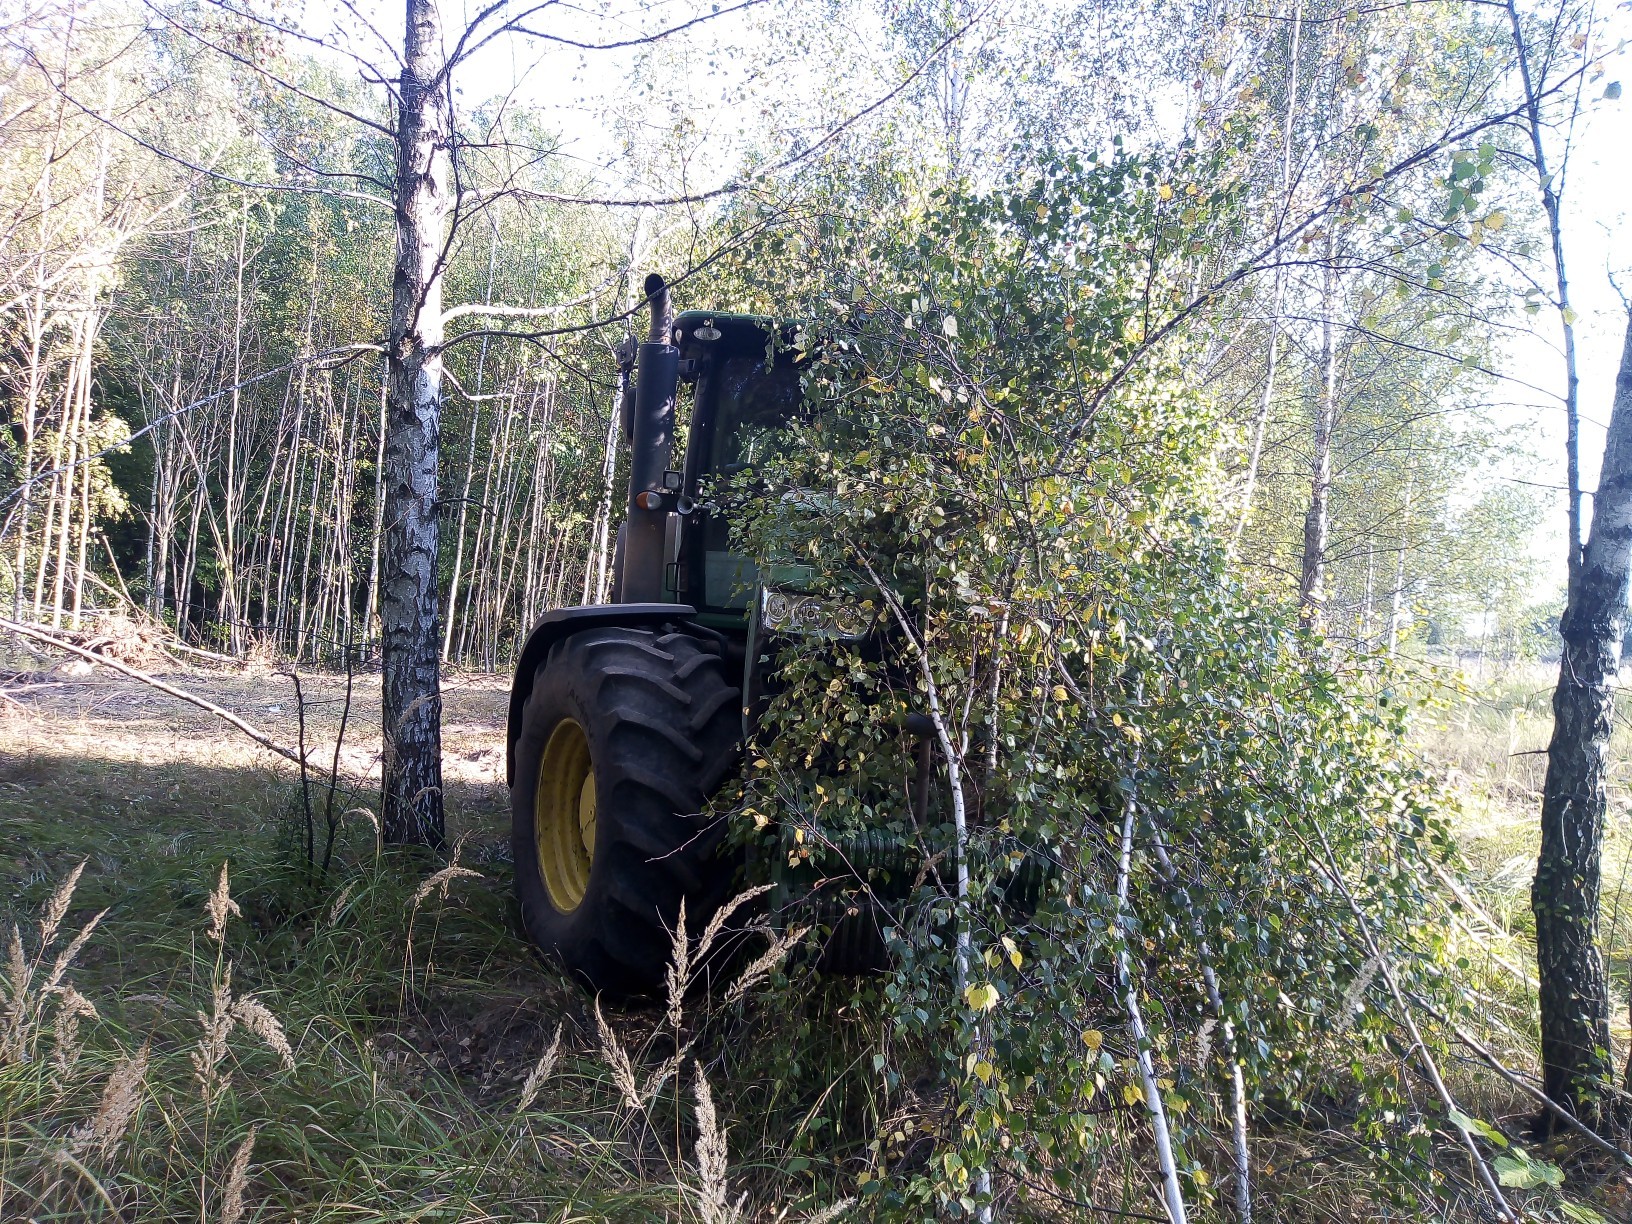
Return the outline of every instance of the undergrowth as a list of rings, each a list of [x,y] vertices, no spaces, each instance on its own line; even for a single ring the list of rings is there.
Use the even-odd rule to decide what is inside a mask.
[[[706,1025],[692,1023],[689,965],[701,962],[721,927],[676,936],[676,964],[663,1014],[608,1018],[540,965],[510,932],[502,893],[459,858],[422,868],[411,854],[368,856],[319,884],[269,841],[187,890],[161,879],[127,881],[149,891],[147,922],[127,903],[120,923],[75,904],[84,864],[58,883],[35,920],[14,927],[5,959],[0,1027],[0,1219],[157,1221],[490,1219],[731,1221],[743,1217],[750,1193],[784,1213],[797,1201],[812,1220],[837,1218],[842,1198],[817,1209],[808,1183],[778,1189],[762,1175],[745,1179],[730,1163],[726,1121],[714,1106]],[[737,1006],[778,964],[786,944],[771,936],[730,982],[719,1010]],[[117,970],[96,949],[118,948]]]
[[[761,929],[718,981],[690,982],[723,929],[688,924],[674,998],[642,1011],[598,1009],[515,937],[498,817],[474,791],[460,800],[466,839],[453,861],[376,848],[374,827],[348,803],[333,870],[326,877],[305,867],[299,789],[271,772],[208,770],[152,751],[67,755],[36,734],[30,748],[0,754],[0,831],[14,884],[0,927],[0,1218],[50,1220],[803,1220],[842,1210],[855,1219],[932,1219],[935,1206],[902,1191],[946,1176],[960,1145],[960,1084],[947,1082],[944,1049],[896,1019],[915,970],[864,979],[821,978],[782,934]],[[1532,1065],[1534,1001],[1525,979],[1533,957],[1521,922],[1529,875],[1501,864],[1525,853],[1532,801],[1514,779],[1535,757],[1503,758],[1516,707],[1520,753],[1534,747],[1539,717],[1505,695],[1534,689],[1527,680],[1476,688],[1418,716],[1417,748],[1430,768],[1450,767],[1460,854],[1443,868],[1474,905],[1458,905],[1448,886],[1424,888],[1474,1036],[1520,1071]],[[1363,1076],[1316,1057],[1302,1086],[1267,1091],[1250,1106],[1255,1217],[1259,1222],[1407,1218],[1379,1197],[1375,1151],[1355,1120],[1365,1103],[1334,1088],[1410,1066],[1408,1046],[1385,1035]],[[1511,1203],[1536,1219],[1570,1220],[1583,1202],[1614,1220],[1627,1205],[1627,1175],[1573,1139],[1537,1145],[1525,1133],[1535,1105],[1435,1026],[1431,1037],[1458,1106],[1474,1121]],[[1047,1160],[1031,1173],[998,1156],[999,1219],[1090,1220],[1153,1214],[1151,1136],[1118,1076],[1093,1102],[1099,1159],[1062,1183]],[[1188,1153],[1220,1192],[1190,1218],[1230,1219],[1228,1132],[1216,1107],[1225,1085],[1186,1084]],[[1115,990],[1090,976],[1070,984],[1107,1049],[1117,1041]],[[1469,1185],[1447,1184],[1432,1207],[1447,1219],[1482,1219],[1482,1201]],[[1431,1166],[1456,1171],[1454,1136],[1442,1123],[1424,1138]],[[1624,966],[1627,932],[1605,896],[1610,963]],[[1624,808],[1611,819],[1611,880],[1626,842]],[[1167,1067],[1202,1054],[1178,1043],[1160,1054]],[[1034,1124],[1018,1097],[1010,1141]],[[1017,942],[1028,972],[1042,959],[1039,945]],[[1060,1082],[1060,1066],[1042,1062],[1036,1082]],[[765,953],[748,986],[731,987]]]

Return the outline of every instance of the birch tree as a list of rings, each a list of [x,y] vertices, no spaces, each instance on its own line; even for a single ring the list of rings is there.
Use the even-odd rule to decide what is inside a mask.
[[[442,385],[442,267],[453,200],[450,193],[451,102],[441,16],[436,0],[408,0],[405,45],[397,117],[397,163],[394,198],[397,240],[387,352],[388,380],[384,453],[380,607],[383,663],[384,835],[388,841],[440,845],[443,838],[438,637],[438,480]]]

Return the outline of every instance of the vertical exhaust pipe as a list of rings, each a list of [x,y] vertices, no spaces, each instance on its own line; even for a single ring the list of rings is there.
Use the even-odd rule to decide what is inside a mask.
[[[668,344],[672,313],[669,288],[660,274],[652,273],[647,276],[644,287],[650,311],[649,343]]]
[[[675,406],[679,368],[679,350],[668,342],[672,321],[669,289],[661,276],[653,273],[643,283],[650,311],[649,339],[639,346],[631,428],[631,470],[620,590],[622,602],[664,602],[665,532],[668,510],[643,508],[637,500],[646,492],[662,493],[662,476],[672,463]]]

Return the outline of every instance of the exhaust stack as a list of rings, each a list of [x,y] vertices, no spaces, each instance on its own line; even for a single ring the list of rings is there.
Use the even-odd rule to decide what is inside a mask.
[[[672,464],[675,407],[679,369],[679,350],[668,342],[672,319],[669,290],[663,278],[654,272],[645,279],[644,287],[650,311],[649,339],[639,346],[631,428],[631,471],[621,578],[621,602],[664,602],[665,536],[670,496],[663,486],[663,474]],[[658,508],[648,509],[640,501],[655,501]]]

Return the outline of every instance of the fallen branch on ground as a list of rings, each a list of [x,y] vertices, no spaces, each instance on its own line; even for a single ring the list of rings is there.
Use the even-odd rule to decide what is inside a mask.
[[[0,617],[0,629],[8,630],[25,638],[71,653],[95,664],[107,667],[167,694],[194,705],[222,719],[267,749],[298,765],[303,764],[300,754],[274,740],[267,734],[233,713],[197,695],[169,684],[149,674],[109,656],[98,653],[26,624]]]

